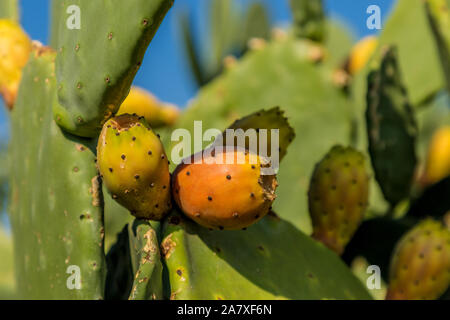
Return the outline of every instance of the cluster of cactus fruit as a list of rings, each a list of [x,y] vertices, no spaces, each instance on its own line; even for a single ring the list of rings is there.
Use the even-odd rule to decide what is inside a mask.
[[[449,140],[450,110],[436,107],[436,92],[448,90],[450,69],[449,9],[445,0],[399,0],[381,38],[369,37],[351,48],[346,32],[327,19],[321,1],[291,0],[294,20],[292,31],[274,29],[271,38],[265,12],[259,3],[249,10],[246,37],[230,35],[225,16],[230,15],[232,0],[214,0],[212,5],[218,19],[213,21],[216,36],[214,54],[217,61],[209,70],[199,62],[190,31],[185,34],[185,44],[199,85],[203,86],[198,97],[185,111],[161,102],[145,90],[131,86],[147,47],[173,2],[169,0],[109,0],[109,6],[85,0],[54,0],[51,47],[31,42],[17,22],[16,0],[5,0],[0,10],[0,90],[11,117],[9,212],[13,234],[18,287],[21,298],[135,299],[372,299],[371,293],[351,271],[352,261],[361,257],[380,268],[388,285],[386,299],[435,299],[447,297],[450,284],[450,203],[448,199],[450,176]],[[203,127],[247,130],[278,129],[280,170],[267,175],[263,172],[270,164],[260,149],[272,150],[270,137],[255,148],[219,139],[220,148],[202,145],[177,164],[170,157],[176,145],[169,140],[171,129],[185,128],[193,132],[193,120],[203,120]],[[83,15],[83,29],[66,29],[66,8],[76,4]],[[66,268],[79,265],[82,280],[80,290],[69,290],[66,285]],[[418,66],[423,55],[434,59],[431,66],[416,69],[418,76],[403,67],[406,63]],[[422,29],[415,37],[406,37],[402,30],[412,31],[407,23],[418,24]],[[420,45],[421,52],[407,50],[430,39],[432,34],[437,41],[430,46]],[[425,78],[434,71],[425,89],[417,77]],[[118,232],[116,241],[107,249],[104,243]],[[414,20],[403,19],[404,10],[414,12]],[[430,142],[427,153],[416,145]],[[250,39],[248,48],[241,44]]]

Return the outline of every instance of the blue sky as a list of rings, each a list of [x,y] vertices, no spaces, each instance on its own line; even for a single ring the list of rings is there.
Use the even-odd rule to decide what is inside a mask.
[[[168,102],[174,103],[182,107],[186,105],[187,101],[196,95],[196,88],[193,82],[183,55],[183,50],[180,44],[176,18],[178,9],[186,9],[192,11],[196,20],[197,26],[200,31],[207,30],[205,14],[209,0],[175,0],[175,4],[162,24],[148,50],[142,66],[135,80],[135,84],[148,89],[161,99]],[[374,32],[367,29],[366,24],[367,15],[366,10],[369,5],[375,4],[379,6],[381,10],[383,24],[395,0],[324,0],[327,14],[344,22],[357,39]],[[49,0],[20,0],[22,9],[21,11],[22,23],[28,34],[34,39],[47,44],[49,25]],[[261,0],[268,6],[273,24],[282,24],[290,21],[289,0]],[[0,108],[0,140],[5,140],[8,135],[7,117],[4,108]],[[245,5],[252,2],[252,0],[234,0],[240,4]]]

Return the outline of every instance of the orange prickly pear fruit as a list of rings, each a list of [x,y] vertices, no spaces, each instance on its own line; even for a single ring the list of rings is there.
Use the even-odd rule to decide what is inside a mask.
[[[275,175],[262,175],[262,169],[266,164],[259,156],[247,151],[228,151],[218,154],[203,155],[201,160],[195,161],[195,155],[189,158],[191,163],[182,162],[175,170],[172,177],[172,190],[175,201],[184,214],[202,226],[213,229],[228,230],[244,229],[261,219],[268,213],[276,197],[275,192],[277,183]],[[230,158],[233,161],[225,161]]]
[[[438,130],[433,136],[429,148],[426,163],[424,175],[424,183],[427,185],[433,184],[450,175],[450,126],[444,126]]]
[[[369,190],[369,176],[366,170],[364,155],[350,147],[335,146],[328,153],[316,166],[312,175],[308,195],[309,209],[313,227],[313,232],[312,237],[321,242],[339,255],[343,253],[345,247],[361,223],[368,204]]]
[[[401,238],[394,251],[390,267],[390,280],[386,299],[391,300],[430,300],[437,299],[446,291],[450,284],[450,232],[442,223],[427,218],[416,226]]]
[[[170,126],[174,124],[178,118],[179,114],[179,109],[174,105],[162,103],[153,95],[149,92],[139,87],[133,86],[131,89],[129,94],[120,107],[116,115],[127,114],[136,114],[139,116],[143,116],[150,125],[154,128],[165,126]]]
[[[22,70],[27,62],[32,49],[32,45],[31,41],[27,35],[17,23],[13,21],[4,19],[0,19],[0,93],[4,98],[6,106],[10,109],[12,109],[15,101],[22,74]]]
[[[373,36],[367,36],[359,41],[357,44],[355,44],[350,53],[348,60],[347,69],[350,75],[354,75],[358,73],[367,63],[375,51],[378,45],[378,41],[377,37]]]
[[[106,186],[114,199],[120,204],[128,209],[132,214],[138,218],[156,220],[161,220],[171,208],[169,164],[162,144],[159,138],[151,129],[145,120],[141,117],[124,114],[108,120],[104,125],[98,141],[97,152],[97,164]]]

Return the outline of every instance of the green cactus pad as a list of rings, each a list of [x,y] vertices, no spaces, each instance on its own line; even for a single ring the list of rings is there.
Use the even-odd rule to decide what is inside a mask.
[[[11,299],[16,297],[16,291],[14,277],[13,252],[13,245],[11,237],[9,236],[3,226],[0,225],[0,258],[2,262],[0,265],[0,299]]]
[[[157,236],[156,232],[159,228],[159,223],[151,223],[141,220],[136,220],[129,226],[128,235],[129,233],[131,258],[134,274],[134,280],[129,298],[131,300],[154,300],[163,298],[162,271],[163,271],[160,254]]]
[[[283,39],[271,41],[264,49],[249,52],[233,67],[213,82],[203,88],[198,96],[181,117],[177,125],[178,128],[185,128],[192,132],[195,120],[202,120],[203,130],[210,128],[225,129],[234,121],[253,112],[279,105],[285,110],[285,114],[297,135],[281,166],[278,176],[280,185],[277,191],[278,197],[274,207],[278,214],[301,228],[304,232],[309,233],[311,229],[307,206],[307,190],[311,173],[317,160],[335,144],[349,145],[351,139],[352,117],[352,105],[332,83],[332,70],[328,67],[317,65],[309,59],[310,42],[294,39],[288,36]],[[209,143],[205,142],[201,148],[195,149],[192,153],[200,151]]]
[[[443,68],[447,81],[447,88],[450,93],[450,1],[446,0],[426,0],[426,7],[431,27],[433,31],[440,55]]]
[[[120,105],[127,95],[132,81],[141,64],[145,51],[166,13],[173,4],[173,0],[132,0],[128,1],[118,0],[85,1],[80,0],[64,0],[53,8],[58,11],[53,14],[55,19],[58,39],[52,41],[59,45],[56,66],[58,93],[60,105],[55,105],[54,114],[57,123],[69,132],[79,136],[88,137],[94,137],[100,130],[103,123],[118,110]],[[78,6],[81,18],[80,29],[70,29],[65,26],[71,17],[67,12],[69,6]]]
[[[409,195],[417,160],[415,145],[417,133],[417,127],[412,109],[409,103],[407,93],[403,86],[399,69],[396,50],[392,48],[385,48],[379,68],[371,72],[368,81],[366,120],[368,133],[369,150],[376,178],[387,201],[394,206]]]
[[[211,231],[199,226],[175,213],[167,221],[163,229],[162,251],[170,280],[170,291],[165,294],[172,299],[205,299],[209,300],[222,299],[372,299],[364,287],[336,255],[298,230],[289,223],[272,214],[267,216],[258,223],[244,231]]]
[[[325,14],[323,8],[322,0],[290,0],[294,20],[295,28],[295,32],[298,37],[303,38],[309,39],[320,42],[324,40],[325,36]]]
[[[19,10],[17,0],[4,0],[0,1],[0,19],[10,19],[16,21],[20,20],[19,19]]]
[[[105,269],[103,239],[103,200],[95,163],[95,154],[90,141],[79,139],[65,133],[54,123],[51,110],[52,104],[56,102],[56,80],[54,76],[54,64],[55,54],[43,48],[30,56],[29,64],[25,67],[17,101],[11,117],[12,135],[10,145],[11,154],[10,213],[15,249],[15,265],[20,297],[32,299],[99,299],[103,298]],[[69,278],[70,267],[80,270],[81,289],[69,289],[67,284],[77,284]]]
[[[413,106],[419,106],[445,86],[445,80],[443,71],[439,61],[439,54],[433,39],[432,31],[427,20],[426,11],[424,7],[423,0],[398,0],[395,5],[391,14],[385,24],[379,38],[379,45],[378,52],[373,55],[375,57],[379,56],[379,51],[385,46],[395,45],[398,49],[399,65],[404,75],[404,83],[410,95],[410,100]],[[357,105],[361,106],[365,105],[364,101],[367,87],[366,77],[370,71],[370,62],[365,69],[355,78],[353,91]]]

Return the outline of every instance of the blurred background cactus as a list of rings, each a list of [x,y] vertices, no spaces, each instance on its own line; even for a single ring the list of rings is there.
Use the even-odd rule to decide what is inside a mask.
[[[366,10],[374,1],[289,0],[277,1],[216,0],[204,1],[140,0],[108,0],[106,6],[86,0],[62,0],[27,2],[4,0],[0,2],[0,53],[7,58],[0,62],[0,87],[5,107],[0,115],[0,260],[0,298],[97,299],[376,299],[445,299],[449,297],[450,233],[450,116],[449,79],[450,71],[449,0],[410,0],[380,1],[382,30],[369,30],[366,21],[370,14]],[[194,133],[194,121],[202,121],[203,129],[281,129],[280,166],[274,206],[253,217],[256,222],[244,230],[208,230],[187,217],[180,201],[169,211],[158,207],[158,221],[137,220],[129,213],[133,206],[116,202],[118,196],[101,181],[103,175],[126,168],[122,164],[133,159],[115,149],[116,158],[98,173],[96,147],[101,128],[113,115],[136,114],[142,132],[148,123],[164,147],[160,154],[163,161],[169,160],[171,174],[177,165],[171,157],[177,143],[170,138],[174,129],[186,129]],[[69,28],[66,22],[78,9],[83,18],[80,28]],[[71,288],[69,281],[74,266],[78,268],[81,276],[80,288]],[[49,9],[49,37],[38,27],[46,18]],[[29,17],[37,2],[42,15],[37,22]],[[211,141],[196,145],[189,155],[204,149]],[[25,67],[19,54],[32,52]],[[382,273],[374,286],[370,286],[377,269]],[[155,187],[150,174],[143,183],[151,182],[146,188]],[[177,192],[164,184],[164,193]],[[128,143],[132,152],[136,137]],[[20,34],[21,25],[30,39]],[[141,177],[133,175],[130,184]],[[124,134],[118,140],[131,138]]]

